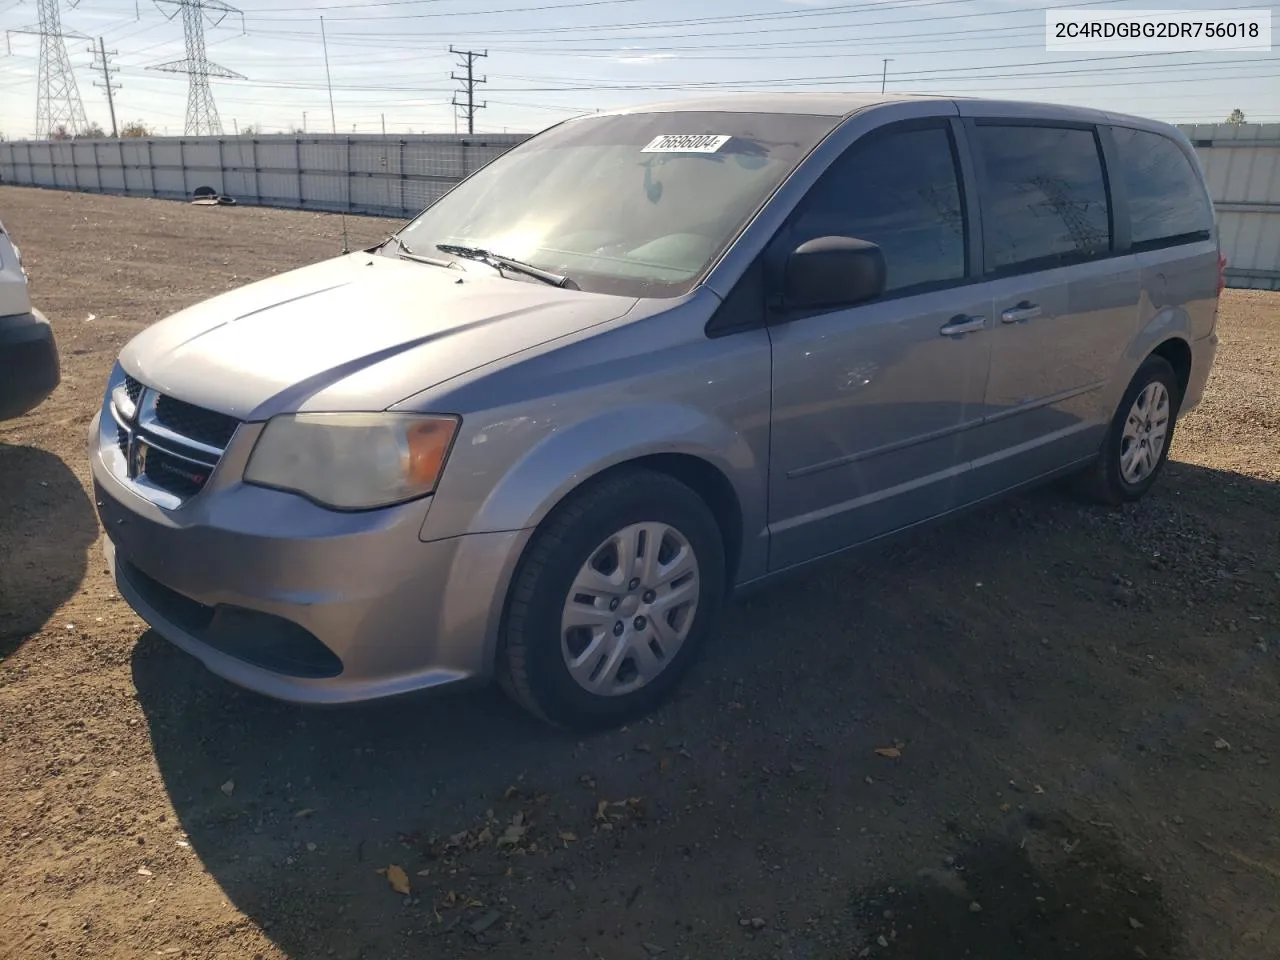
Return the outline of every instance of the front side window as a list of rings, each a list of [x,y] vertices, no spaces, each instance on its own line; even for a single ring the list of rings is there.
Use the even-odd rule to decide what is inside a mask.
[[[1112,129],[1121,171],[1127,189],[1132,242],[1135,247],[1157,245],[1172,240],[1208,237],[1213,222],[1212,213],[1199,177],[1185,153],[1173,140],[1153,132],[1118,127]]]
[[[981,201],[985,272],[998,275],[1048,268],[1097,256],[1110,251],[1111,237],[1107,190],[1097,140],[1092,129],[1018,125],[980,124],[974,128],[975,145],[982,158]]]
[[[886,294],[962,279],[966,272],[964,216],[955,160],[949,132],[941,126],[874,133],[868,140],[856,143],[824,176],[808,195],[794,228],[793,241],[798,244],[822,236],[846,236],[877,243],[886,261]]]
[[[629,296],[664,297],[686,294],[797,164],[839,122],[839,118],[795,115],[688,111],[584,118],[558,126],[512,149],[441,198],[399,233],[403,246],[422,256],[440,258],[439,244],[485,250],[570,278],[580,290]]]

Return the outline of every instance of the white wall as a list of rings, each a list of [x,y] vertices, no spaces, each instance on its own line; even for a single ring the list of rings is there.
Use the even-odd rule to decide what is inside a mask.
[[[1179,128],[1192,140],[1204,170],[1216,211],[1222,250],[1228,261],[1227,276],[1228,286],[1280,290],[1280,124],[1246,124],[1183,125]]]
[[[290,136],[169,138],[0,143],[0,182],[75,190],[173,198],[189,198],[198,187],[207,186],[242,203],[405,217],[413,216],[458,181],[526,138],[523,134],[470,136],[432,135],[398,137],[364,136]]]

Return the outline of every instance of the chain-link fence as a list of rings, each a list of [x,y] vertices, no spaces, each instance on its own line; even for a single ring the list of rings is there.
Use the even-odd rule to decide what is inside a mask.
[[[187,198],[203,187],[247,204],[404,217],[415,215],[454,184],[526,138],[521,133],[470,136],[436,135],[389,137],[374,135],[332,135],[124,139],[0,143],[0,183],[154,197]]]

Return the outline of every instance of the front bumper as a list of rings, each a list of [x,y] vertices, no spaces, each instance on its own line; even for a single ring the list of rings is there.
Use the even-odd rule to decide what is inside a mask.
[[[130,482],[117,476],[102,456],[96,417],[90,431],[92,473],[99,515],[108,537],[107,555],[122,597],[158,632],[229,681],[271,697],[305,703],[356,702],[490,677],[505,590],[530,531],[479,534],[423,543],[418,536],[430,502],[424,500],[382,510],[346,514],[327,510],[294,495],[233,482],[215,483],[177,509],[165,509],[131,491]]]
[[[36,310],[31,313],[0,317],[0,420],[15,418],[32,410],[51,394],[60,382],[60,362],[52,329],[47,319]]]

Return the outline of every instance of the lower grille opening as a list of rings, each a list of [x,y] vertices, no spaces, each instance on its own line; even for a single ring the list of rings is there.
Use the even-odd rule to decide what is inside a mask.
[[[125,577],[146,603],[165,618],[210,647],[250,664],[284,675],[302,678],[327,678],[339,675],[343,668],[341,660],[317,638],[303,627],[281,617],[232,605],[207,606],[166,587],[118,556],[117,561]]]

